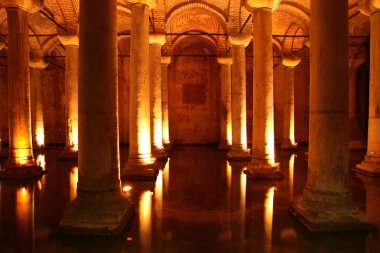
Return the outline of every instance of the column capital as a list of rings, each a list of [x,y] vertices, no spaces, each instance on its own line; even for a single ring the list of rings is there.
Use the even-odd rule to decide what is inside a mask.
[[[157,0],[126,0],[128,3],[133,4],[142,4],[147,5],[150,9],[154,9],[157,5]]]
[[[301,58],[292,56],[288,57],[284,57],[282,60],[282,63],[285,67],[292,68],[296,67],[301,61]]]
[[[358,0],[358,7],[359,11],[365,15],[369,16],[376,12],[380,11],[380,0]]]
[[[223,65],[232,65],[233,61],[231,57],[218,57],[217,62],[218,60],[218,64]]]
[[[161,64],[164,65],[169,65],[171,62],[171,56],[162,56],[161,59]]]
[[[32,55],[29,60],[29,65],[31,68],[40,69],[45,69],[47,67],[48,63],[48,62],[45,61],[45,57],[41,55]]]
[[[150,34],[149,37],[149,44],[151,44],[163,46],[166,42],[166,35],[164,34],[154,33],[156,34]]]
[[[230,34],[228,37],[229,42],[233,45],[236,46],[242,46],[247,47],[252,39],[252,35],[250,34]]]
[[[267,8],[272,10],[273,11],[278,7],[281,1],[282,0],[244,0],[244,6],[249,12],[253,13],[255,10],[256,9]]]
[[[8,8],[19,8],[24,10],[30,13],[35,13],[42,9],[43,8],[43,4],[41,0],[0,0],[0,3],[3,7]]]
[[[66,47],[67,46],[74,46],[78,47],[79,45],[79,40],[78,35],[74,34],[61,34],[63,35],[58,35],[58,38],[62,44]]]

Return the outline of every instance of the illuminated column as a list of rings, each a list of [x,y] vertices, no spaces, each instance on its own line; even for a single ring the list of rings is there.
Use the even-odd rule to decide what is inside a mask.
[[[251,159],[249,151],[247,149],[246,113],[246,73],[245,50],[252,38],[252,35],[243,34],[238,35],[230,35],[229,40],[231,44],[233,61],[232,68],[232,101],[231,105],[232,119],[232,145],[227,155],[229,160],[243,160],[248,161]]]
[[[119,234],[132,217],[133,207],[130,201],[122,195],[120,184],[119,165],[118,113],[117,84],[117,0],[98,0],[97,4],[93,4],[93,0],[80,0],[81,9],[79,19],[80,24],[79,39],[82,46],[80,51],[79,60],[80,75],[79,80],[79,142],[80,150],[78,160],[78,178],[77,197],[72,203],[70,208],[64,214],[59,225],[59,231],[66,233],[99,234]],[[95,25],[101,15],[102,21],[101,26]],[[103,71],[105,66],[107,71]]]
[[[169,132],[169,119],[168,98],[168,65],[169,65],[171,61],[171,57],[169,56],[164,56],[162,57],[161,58],[161,69],[162,81],[161,79],[162,85],[162,132],[163,144],[166,150],[171,150],[171,146]]]
[[[0,128],[0,159],[3,159],[8,157],[8,154],[3,150],[2,149],[2,138],[1,125]],[[5,42],[0,42],[0,52],[5,46]]]
[[[151,1],[145,0],[131,0],[131,28],[130,51],[130,136],[129,149],[128,168],[125,172],[125,176],[129,179],[140,178],[155,180],[158,171],[153,168],[154,160],[151,151],[150,116],[150,93],[149,70],[149,8],[153,8]]]
[[[295,142],[294,119],[294,68],[298,65],[301,60],[300,58],[283,58],[282,63],[285,67],[285,80],[284,93],[283,116],[283,138],[281,146],[281,150],[292,150],[297,149],[297,143]]]
[[[10,1],[2,0],[1,2],[6,9],[7,14],[8,34],[8,106],[9,128],[9,151],[8,166],[0,172],[0,177],[4,178],[8,177],[23,178],[39,175],[43,172],[40,167],[36,166],[33,156],[31,128],[30,99],[30,84],[28,78],[29,72],[29,52],[28,29],[28,12],[32,13],[38,11],[42,3],[35,1]]]
[[[149,59],[150,82],[150,88],[151,118],[151,130],[152,152],[154,157],[158,160],[167,160],[167,154],[163,145],[163,135],[162,112],[162,84],[161,80],[162,76],[161,69],[161,49],[162,45],[166,43],[166,37],[162,34],[153,34],[149,36],[149,54],[150,60]]]
[[[36,149],[45,148],[44,120],[43,107],[43,71],[49,63],[45,62],[42,56],[39,56],[35,58],[31,58],[29,62],[30,70],[30,74],[32,110],[32,129],[33,133],[32,134],[33,148]]]
[[[371,28],[370,33],[370,73],[369,96],[369,109],[368,130],[367,153],[365,159],[362,163],[357,165],[357,171],[361,173],[373,176],[379,176],[380,174],[380,115],[380,51],[380,2],[373,0],[360,0],[358,4],[359,10],[370,17],[370,24]]]
[[[65,116],[66,123],[65,140],[65,145],[64,149],[60,155],[58,159],[61,160],[78,160],[78,75],[78,55],[79,43],[77,35],[63,35],[58,37],[61,42],[65,47],[65,52],[66,56],[65,61]]]
[[[348,1],[341,1],[319,0],[311,2],[311,25],[310,80],[310,113],[309,130],[308,175],[306,185],[302,195],[292,203],[289,210],[295,217],[309,229],[315,231],[358,230],[365,230],[371,228],[364,213],[359,210],[353,200],[348,187],[348,85]]]
[[[218,58],[218,62],[220,66],[220,89],[221,103],[220,118],[221,116],[220,125],[220,138],[219,149],[223,150],[227,150],[231,147],[232,141],[232,130],[231,107],[231,72],[232,58]]]
[[[273,0],[271,1],[248,1],[246,7],[253,15],[253,53],[254,57],[253,62],[253,119],[252,146],[252,161],[248,168],[248,177],[255,179],[281,179],[283,176],[279,169],[279,164],[275,162],[274,124],[274,97],[273,74],[273,55],[272,32],[272,12],[277,6],[280,1]]]

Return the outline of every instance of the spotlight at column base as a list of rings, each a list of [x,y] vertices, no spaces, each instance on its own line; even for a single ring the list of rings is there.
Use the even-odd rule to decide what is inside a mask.
[[[366,154],[365,159],[362,163],[356,165],[356,168],[352,169],[356,172],[360,174],[362,174],[373,177],[380,177],[380,157],[367,155]]]
[[[169,151],[172,150],[172,145],[169,141],[168,143],[164,143],[163,145],[165,149],[165,150]]]
[[[64,149],[57,159],[59,161],[77,161],[78,159],[78,151],[76,149],[68,147],[65,147]]]
[[[46,144],[43,144],[33,143],[33,149],[36,150],[42,150],[46,148],[45,145]]]
[[[168,155],[164,147],[160,148],[157,148],[153,147],[152,150],[152,155],[156,160],[157,161],[166,161],[168,157]]]
[[[133,181],[155,181],[158,174],[158,170],[155,164],[153,158],[152,161],[154,162],[147,163],[144,162],[144,160],[137,158],[129,158],[128,161],[126,168],[122,169],[121,172],[121,176],[122,180]]]
[[[40,166],[34,165],[17,166],[13,165],[8,165],[4,167],[6,168],[1,169],[0,172],[0,179],[11,179],[18,180],[36,178],[47,172],[43,170]]]
[[[58,233],[71,234],[102,235],[116,235],[121,233],[131,221],[135,211],[133,203],[121,194],[120,189],[104,192],[83,192],[78,190],[78,196],[72,203],[70,208],[64,213],[59,224]]]
[[[248,180],[249,179],[256,180],[277,180],[282,179],[284,178],[283,173],[280,171],[279,166],[280,168],[279,163],[270,163],[269,160],[261,160],[254,158],[253,158],[251,163],[248,164],[248,169],[243,172],[247,175]]]
[[[290,204],[289,211],[298,221],[311,231],[375,231],[376,227],[370,224],[364,212],[360,211],[356,206],[349,193],[343,194],[322,193],[312,192],[306,188],[303,195],[297,200]]]
[[[228,153],[227,154],[227,159],[230,161],[249,161],[251,160],[251,156],[249,150],[245,149],[246,150],[242,149],[236,148],[232,146]]]
[[[297,143],[285,142],[283,142],[280,147],[281,150],[286,151],[290,151],[297,150],[298,148],[298,147]]]
[[[221,142],[218,147],[219,150],[224,151],[230,150],[232,145],[226,142]]]

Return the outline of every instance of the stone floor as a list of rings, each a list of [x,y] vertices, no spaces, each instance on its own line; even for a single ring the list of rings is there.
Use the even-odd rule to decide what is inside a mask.
[[[55,233],[62,214],[76,194],[77,164],[57,161],[61,148],[52,148],[44,152],[48,174],[36,182],[22,182],[0,181],[0,252],[166,252],[235,252],[369,252],[380,252],[380,236],[378,232],[368,233],[345,232],[341,233],[310,233],[292,218],[287,211],[290,199],[298,196],[304,187],[307,173],[307,162],[306,149],[301,149],[294,155],[282,151],[277,154],[285,179],[280,181],[249,181],[242,172],[243,166],[229,166],[225,159],[225,154],[212,147],[175,147],[169,161],[159,175],[156,182],[123,182],[124,194],[129,195],[136,205],[137,211],[129,230],[119,237],[109,238],[94,237],[64,236]],[[365,186],[352,172],[350,185],[354,198],[361,209],[366,210],[372,222],[380,228],[380,179],[370,179]],[[350,155],[351,167],[362,160],[364,153],[356,152]],[[121,151],[121,167],[126,166],[128,150],[124,147]]]

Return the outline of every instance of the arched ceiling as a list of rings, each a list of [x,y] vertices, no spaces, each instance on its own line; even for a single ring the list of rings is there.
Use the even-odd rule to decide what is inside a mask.
[[[226,46],[226,34],[239,32],[251,33],[252,23],[249,12],[243,6],[244,0],[157,0],[157,7],[150,11],[150,32],[164,32],[173,34],[206,33],[210,34],[218,49],[224,50]],[[39,12],[29,15],[30,42],[32,50],[52,52],[52,47],[57,45],[55,34],[68,33],[78,33],[79,0],[43,0],[44,8]],[[302,47],[309,34],[310,18],[310,0],[282,0],[279,6],[273,13],[273,35],[279,35],[274,37],[277,46],[281,46],[283,51],[297,51]],[[366,36],[369,32],[369,18],[359,12],[357,6],[357,0],[348,0],[349,6],[349,15],[350,36]],[[130,5],[127,0],[118,0],[118,31],[127,35],[130,31]],[[5,8],[0,8],[0,40],[6,41],[7,27]],[[178,35],[169,35],[166,47],[170,47],[174,41],[178,39]],[[363,38],[354,38],[354,43],[362,43]],[[101,16],[98,21],[101,22]]]

